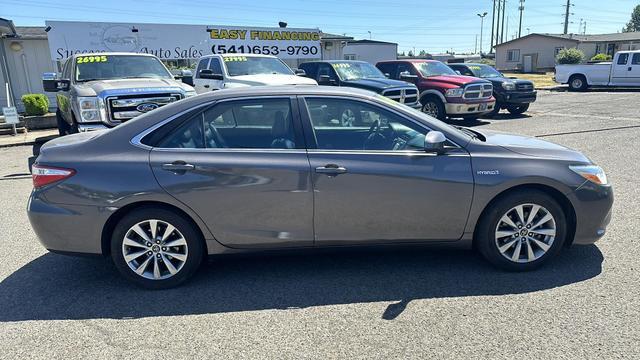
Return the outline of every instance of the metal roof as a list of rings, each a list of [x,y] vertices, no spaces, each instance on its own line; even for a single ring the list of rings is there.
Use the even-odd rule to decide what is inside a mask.
[[[564,40],[569,40],[577,42],[606,42],[629,41],[640,41],[640,32],[628,32],[626,33],[596,34],[561,34],[539,33],[534,33],[515,39],[501,43],[496,45],[496,47],[515,42],[526,38],[535,37],[533,36],[552,38]]]

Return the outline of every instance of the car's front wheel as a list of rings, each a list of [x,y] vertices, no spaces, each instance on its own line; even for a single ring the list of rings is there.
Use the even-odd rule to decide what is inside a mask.
[[[117,225],[112,235],[111,248],[111,254],[116,267],[124,277],[138,285],[148,288],[159,289],[174,287],[182,283],[192,276],[199,266],[203,256],[204,247],[201,235],[187,219],[169,210],[153,208],[142,208],[133,211],[122,218]]]
[[[520,115],[527,111],[529,108],[529,104],[519,104],[521,105],[511,106],[507,107],[507,110],[513,115]]]
[[[434,96],[427,96],[421,100],[422,107],[421,110],[426,114],[440,120],[446,120],[446,114],[445,107],[441,100]]]
[[[507,195],[500,199],[488,210],[480,221],[476,237],[477,247],[480,252],[489,262],[503,269],[514,271],[525,271],[537,268],[555,256],[561,248],[565,240],[567,231],[566,217],[560,205],[550,196],[543,192],[535,190],[527,190]]]

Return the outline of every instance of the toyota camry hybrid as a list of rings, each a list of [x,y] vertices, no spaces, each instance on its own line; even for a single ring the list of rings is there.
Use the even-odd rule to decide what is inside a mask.
[[[55,253],[109,255],[123,276],[143,287],[164,288],[178,285],[193,275],[206,255],[285,249],[394,244],[435,244],[477,249],[492,265],[518,272],[538,268],[571,244],[590,244],[603,236],[610,219],[614,193],[603,170],[578,151],[535,138],[452,126],[375,93],[356,89],[315,86],[276,86],[221,90],[197,96],[159,108],[112,129],[66,136],[45,143],[32,169],[34,188],[28,203],[29,219],[43,246]],[[345,112],[353,114],[354,122],[339,121]]]

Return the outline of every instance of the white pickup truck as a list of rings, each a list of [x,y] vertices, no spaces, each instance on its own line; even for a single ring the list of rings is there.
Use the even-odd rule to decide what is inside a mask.
[[[640,87],[640,50],[634,51],[621,51],[616,53],[612,62],[604,62],[593,64],[567,65],[556,65],[555,81],[562,84],[568,84],[570,90],[577,91],[583,91],[592,86]]]
[[[199,94],[214,90],[225,88],[270,85],[297,85],[302,84],[317,85],[316,81],[300,75],[304,75],[304,71],[295,72],[281,60],[274,56],[254,54],[229,54],[204,55],[199,60],[193,80],[195,90]]]

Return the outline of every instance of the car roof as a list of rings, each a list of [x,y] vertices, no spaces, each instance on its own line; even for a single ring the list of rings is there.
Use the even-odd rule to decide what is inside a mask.
[[[276,96],[281,95],[289,96],[298,95],[332,95],[336,96],[347,95],[355,95],[363,97],[371,97],[377,93],[357,88],[347,87],[326,86],[312,85],[271,85],[269,86],[258,86],[235,88],[231,88],[223,89],[212,92],[208,92],[197,96],[197,98],[205,99],[205,97],[211,100],[222,98],[243,96],[242,97]]]
[[[260,54],[256,54],[236,53],[227,53],[223,54],[211,54],[200,57],[200,59],[205,58],[210,58],[219,56],[224,57],[236,57],[241,56],[248,57],[252,57],[273,58],[277,58],[276,56]]]
[[[126,55],[131,56],[135,56],[156,57],[155,55],[146,53],[123,52],[96,52],[94,53],[77,53],[73,55],[74,60],[76,57],[90,56],[100,55],[111,56]]]
[[[326,63],[330,64],[345,63],[366,63],[368,62],[357,60],[318,60],[314,61],[310,61],[302,63],[301,66],[302,64],[315,63]]]

